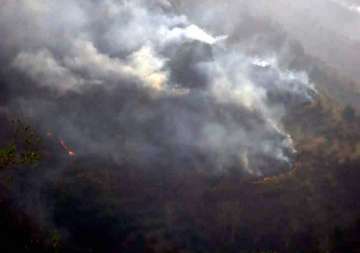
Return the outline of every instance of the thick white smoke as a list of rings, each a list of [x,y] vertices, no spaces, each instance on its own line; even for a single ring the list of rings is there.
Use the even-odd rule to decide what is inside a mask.
[[[358,4],[356,4],[349,2],[341,0],[329,0],[332,2],[352,12],[354,12],[358,14],[360,14],[360,5]]]
[[[286,104],[290,97],[305,102],[310,100],[316,90],[305,72],[291,70],[279,64],[276,54],[266,55],[248,54],[234,42],[227,42],[234,34],[212,34],[176,12],[168,1],[125,1],[108,0],[104,1],[46,0],[16,0],[3,3],[0,13],[1,30],[7,35],[1,47],[14,53],[11,62],[13,68],[26,76],[37,89],[45,89],[52,96],[39,98],[36,94],[22,98],[17,98],[15,104],[36,120],[41,120],[44,127],[51,128],[55,122],[62,122],[56,128],[75,143],[85,152],[100,153],[109,153],[119,162],[132,156],[137,162],[145,164],[149,161],[167,159],[175,163],[183,163],[185,158],[191,156],[197,165],[201,159],[195,158],[194,152],[199,152],[216,171],[234,167],[242,168],[249,173],[259,175],[272,173],[266,170],[266,159],[272,159],[288,167],[291,154],[295,152],[291,138],[282,127],[281,121],[286,113]],[[118,101],[119,105],[115,103],[105,112],[95,94],[93,101],[94,111],[84,115],[83,105],[74,106],[71,113],[62,112],[59,100],[76,96],[80,105],[92,90],[98,91],[110,100]],[[95,136],[101,121],[112,121],[110,129]],[[139,94],[144,94],[150,102],[139,102]],[[165,159],[164,152],[172,152]],[[54,111],[63,113],[54,115]]]

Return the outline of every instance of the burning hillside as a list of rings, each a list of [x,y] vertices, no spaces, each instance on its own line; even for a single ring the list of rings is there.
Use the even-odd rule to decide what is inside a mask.
[[[0,9],[0,113],[0,159],[0,222],[0,236],[10,242],[0,245],[1,252],[182,252],[282,252],[316,252],[337,253],[359,248],[354,239],[359,233],[360,208],[357,203],[360,156],[359,118],[355,109],[344,104],[355,104],[357,83],[347,61],[337,62],[342,51],[332,50],[334,57],[329,60],[329,46],[319,34],[333,36],[335,44],[349,36],[357,19],[357,6],[349,1],[315,0],[313,9],[298,0],[290,2],[240,1],[112,0],[97,1],[4,0]],[[340,26],[329,17],[318,17],[318,7],[328,14],[337,13],[347,20],[346,31],[335,30]],[[21,118],[13,127],[10,118]],[[304,18],[304,10],[309,11],[308,19]]]
[[[24,2],[5,2],[3,10],[10,13],[14,10],[21,13],[21,22],[14,22],[9,14],[1,18],[7,18],[5,24],[6,40],[2,45],[3,49],[11,52],[10,61],[11,68],[15,75],[21,75],[25,80],[11,84],[11,90],[26,90],[26,92],[15,93],[10,102],[11,110],[19,110],[43,128],[53,129],[63,138],[75,144],[83,154],[98,153],[112,156],[119,164],[133,156],[133,163],[154,167],[165,162],[176,168],[185,159],[190,167],[205,167],[212,173],[226,172],[230,168],[236,167],[245,174],[260,175],[275,173],[290,166],[294,149],[290,135],[283,128],[282,119],[286,114],[286,103],[304,103],[312,100],[315,89],[305,70],[294,70],[281,64],[279,52],[272,51],[253,53],[240,49],[233,39],[233,34],[223,34],[215,35],[192,23],[188,17],[179,14],[168,4],[155,1],[113,1],[81,3],[68,0],[57,3],[44,1],[40,3]],[[26,45],[8,28],[16,23],[20,34],[26,38]],[[70,156],[76,154],[61,139],[60,143]],[[276,165],[271,171],[267,171],[266,164],[270,161]],[[38,28],[30,33],[26,30],[25,24]],[[54,15],[59,18],[48,22]],[[55,39],[48,40],[48,35]]]

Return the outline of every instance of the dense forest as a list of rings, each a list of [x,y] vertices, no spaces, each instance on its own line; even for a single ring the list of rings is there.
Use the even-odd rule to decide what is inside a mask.
[[[358,197],[360,193],[360,187],[358,183],[360,158],[360,119],[355,110],[349,107],[340,106],[327,96],[319,96],[315,102],[291,108],[293,112],[285,121],[295,139],[298,152],[292,169],[277,176],[261,178],[243,177],[236,169],[220,176],[192,170],[172,171],[165,167],[150,171],[138,168],[117,165],[109,160],[85,157],[69,157],[59,143],[22,122],[3,117],[2,125],[7,127],[7,138],[3,138],[0,156],[2,174],[1,181],[1,252],[335,252],[360,252],[360,218]],[[46,201],[46,210],[34,208],[31,212],[50,212],[52,221],[42,222],[17,209],[13,194],[25,194],[33,187],[39,187],[40,194]],[[64,170],[53,172],[57,174],[56,180],[41,177],[58,159],[65,160]],[[31,181],[38,176],[42,186],[34,186]]]

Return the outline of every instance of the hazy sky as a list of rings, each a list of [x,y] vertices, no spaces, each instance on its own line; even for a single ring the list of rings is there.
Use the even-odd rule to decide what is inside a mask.
[[[277,23],[291,36],[295,39],[301,42],[308,53],[320,58],[329,64],[338,68],[340,72],[347,75],[356,81],[360,76],[357,66],[360,64],[360,1],[351,0],[315,0],[311,1],[297,0],[290,1],[286,0],[277,0],[269,1],[265,0],[253,1],[242,0],[236,1],[223,1],[207,0],[196,3],[192,1],[174,1],[180,6],[187,11],[192,18],[199,21],[206,20],[205,23],[212,22],[220,28],[234,28],[233,24],[242,19],[242,12],[250,13],[255,16],[266,17]],[[205,6],[214,6],[209,8]]]

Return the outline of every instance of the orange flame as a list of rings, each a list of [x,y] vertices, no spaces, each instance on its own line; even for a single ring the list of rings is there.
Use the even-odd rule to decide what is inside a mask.
[[[73,150],[68,146],[66,144],[63,139],[59,138],[58,139],[58,140],[62,148],[66,151],[68,155],[72,157],[76,156],[76,152]],[[52,139],[54,138],[54,134],[50,131],[48,131],[47,134],[48,137]]]
[[[61,146],[65,149],[63,150],[67,151],[68,155],[72,157],[75,156],[76,156],[76,154],[72,149],[68,147],[62,139],[59,139]]]

